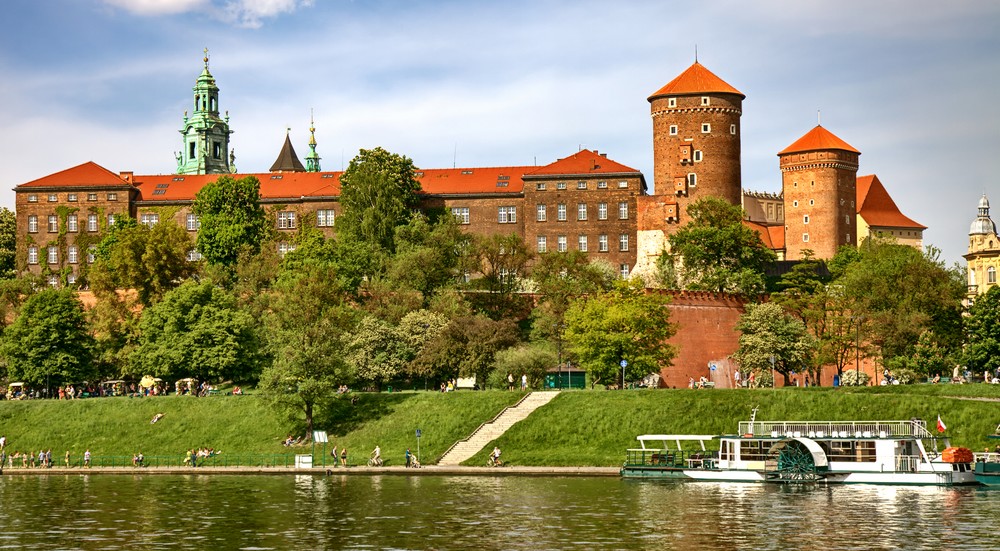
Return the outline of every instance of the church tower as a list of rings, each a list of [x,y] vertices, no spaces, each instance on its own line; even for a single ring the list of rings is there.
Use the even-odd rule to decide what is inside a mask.
[[[964,256],[967,262],[968,284],[968,302],[974,301],[976,296],[984,294],[992,287],[998,284],[998,271],[1000,271],[1000,235],[998,235],[996,226],[989,214],[990,207],[988,199],[984,193],[978,204],[978,216],[972,223],[970,227],[968,252]]]
[[[741,165],[740,122],[744,95],[696,61],[693,65],[649,97],[653,127],[654,181],[657,195],[676,195],[678,223],[684,224],[687,204],[707,196],[717,197],[735,205],[741,205]]]
[[[857,244],[857,175],[860,152],[822,126],[818,125],[778,154],[784,200],[786,260],[800,260],[804,249],[811,249],[817,259],[831,259],[840,246]]]
[[[320,164],[320,158],[316,150],[317,145],[315,137],[315,129],[312,115],[311,114],[310,125],[310,133],[309,148],[310,150],[305,157],[306,161],[306,172],[317,172],[321,171]]]
[[[231,172],[229,161],[229,137],[232,132],[229,127],[228,112],[223,120],[219,115],[219,104],[218,100],[219,90],[214,78],[209,71],[209,56],[206,48],[204,60],[204,69],[199,76],[193,89],[194,95],[193,111],[190,117],[185,111],[182,130],[182,150],[176,154],[178,174],[214,174]]]

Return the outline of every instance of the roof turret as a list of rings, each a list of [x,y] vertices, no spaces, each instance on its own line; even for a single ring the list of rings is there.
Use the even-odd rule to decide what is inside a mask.
[[[978,205],[978,217],[971,223],[969,235],[993,235],[997,233],[996,226],[989,214],[989,202],[985,194],[981,198]]]
[[[779,156],[784,154],[823,150],[841,150],[861,154],[858,150],[820,125],[819,124],[796,141],[778,153]]]
[[[650,102],[657,98],[665,96],[690,95],[695,95],[707,93],[725,93],[738,95],[745,99],[744,94],[723,80],[695,60],[695,63],[648,98]]]

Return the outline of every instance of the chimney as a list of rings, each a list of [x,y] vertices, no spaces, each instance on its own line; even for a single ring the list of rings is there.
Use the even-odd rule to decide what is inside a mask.
[[[132,184],[134,179],[134,172],[130,171],[123,171],[121,172],[120,173],[120,178],[127,182],[127,183]]]
[[[600,156],[604,158],[607,158],[607,153],[600,153]]]

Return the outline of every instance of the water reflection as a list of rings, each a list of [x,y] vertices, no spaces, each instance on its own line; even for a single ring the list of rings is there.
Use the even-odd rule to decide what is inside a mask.
[[[995,546],[994,528],[1000,521],[997,491],[971,489],[678,483],[595,478],[341,476],[67,476],[25,477],[16,475],[0,477],[0,547],[107,549],[174,549],[207,548],[273,549],[305,548],[456,549],[761,549],[811,548],[838,549],[987,549]]]

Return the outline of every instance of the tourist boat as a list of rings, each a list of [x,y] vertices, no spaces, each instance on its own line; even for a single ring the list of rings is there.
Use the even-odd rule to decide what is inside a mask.
[[[631,478],[658,478],[703,481],[816,483],[849,483],[903,485],[976,485],[977,481],[973,466],[974,457],[970,449],[950,447],[947,438],[931,433],[923,420],[893,421],[755,421],[752,417],[750,422],[740,422],[737,435],[644,435],[636,437],[641,447],[627,450],[627,458],[621,469],[621,476]]]
[[[988,452],[981,454],[977,454],[974,472],[977,481],[981,484],[992,486],[1000,486],[1000,453],[996,452],[992,453]],[[1000,424],[993,435],[986,437],[995,440],[1000,444]],[[1000,446],[996,446],[1000,451]]]

